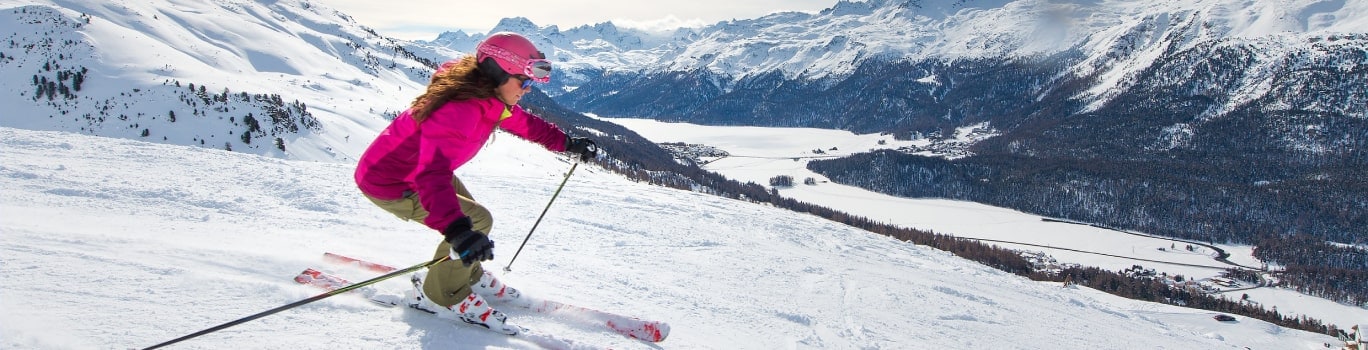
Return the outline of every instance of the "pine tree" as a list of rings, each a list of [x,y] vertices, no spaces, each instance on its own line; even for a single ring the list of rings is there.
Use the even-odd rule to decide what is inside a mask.
[[[72,85],[73,90],[79,92],[84,81],[84,76],[85,68],[82,68],[82,71],[74,74]]]
[[[771,178],[769,182],[771,186],[778,187],[793,187],[793,177],[786,175],[781,175]]]

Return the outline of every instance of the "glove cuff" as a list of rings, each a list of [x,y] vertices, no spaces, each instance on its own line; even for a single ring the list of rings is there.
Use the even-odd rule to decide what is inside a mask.
[[[454,221],[445,228],[442,232],[445,236],[450,237],[457,234],[472,230],[473,226],[471,219],[467,216],[464,216]]]

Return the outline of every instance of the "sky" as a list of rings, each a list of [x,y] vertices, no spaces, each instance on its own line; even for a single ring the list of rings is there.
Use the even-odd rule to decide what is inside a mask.
[[[1086,288],[1032,281],[927,247],[905,243],[823,219],[770,206],[638,183],[591,165],[579,166],[533,233],[531,227],[569,168],[567,160],[528,142],[504,134],[456,173],[495,216],[495,255],[484,267],[524,295],[668,323],[671,331],[665,342],[653,344],[627,339],[590,322],[542,314],[495,302],[514,324],[600,349],[1098,349],[1122,344],[1142,349],[1324,349],[1333,337],[1287,329],[1240,316],[1229,322],[1214,321],[1213,312],[1124,299]],[[305,267],[327,270],[358,282],[378,273],[325,263],[321,255],[330,252],[405,268],[429,259],[440,235],[420,224],[401,221],[359,196],[351,179],[353,164],[288,160],[207,148],[0,127],[0,272],[0,349],[78,349],[142,348],[322,293],[292,281]],[[401,308],[386,308],[349,295],[339,295],[176,344],[174,349],[474,349],[537,349],[532,343]],[[393,296],[411,288],[404,277],[376,283],[375,293]],[[524,237],[530,240],[514,262],[513,254]],[[981,217],[965,216],[958,219],[978,223]]]
[[[458,1],[423,0],[403,1],[404,6],[394,6],[394,2],[366,0],[323,0],[324,3],[352,16],[359,22],[391,37],[412,40],[431,40],[442,32],[460,29],[470,33],[486,33],[503,18],[524,16],[540,26],[556,25],[563,29],[611,21],[615,24],[624,27],[658,30],[707,25],[727,20],[757,18],[774,12],[791,11],[815,12],[833,6],[838,0],[756,0],[738,1],[716,0],[676,1],[649,0],[645,1],[621,0],[573,0],[569,1],[539,0],[507,2],[497,1]]]

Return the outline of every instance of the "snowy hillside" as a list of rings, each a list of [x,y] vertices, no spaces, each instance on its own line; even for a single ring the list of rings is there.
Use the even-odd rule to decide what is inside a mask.
[[[980,239],[1009,249],[1046,254],[1062,265],[1075,264],[1122,272],[1137,265],[1170,276],[1183,276],[1184,280],[1231,300],[1238,300],[1267,309],[1275,308],[1282,314],[1315,318],[1345,329],[1354,324],[1368,322],[1368,308],[1309,296],[1287,288],[1250,284],[1230,285],[1222,275],[1233,265],[1216,259],[1224,253],[1228,262],[1257,268],[1267,263],[1253,256],[1253,245],[1221,244],[1184,249],[1189,242],[1137,232],[1043,220],[1042,215],[975,203],[937,198],[912,198],[887,195],[833,182],[806,167],[810,161],[844,156],[871,150],[916,146],[914,142],[888,141],[887,135],[858,135],[846,132],[817,129],[705,126],[640,119],[612,118],[612,122],[626,126],[655,142],[708,145],[715,154],[698,157],[704,168],[743,182],[768,183],[770,179],[780,175],[793,177],[795,185],[771,187],[783,196],[903,227],[919,228],[963,238]],[[813,179],[811,185],[802,179]]]
[[[4,0],[0,2],[0,36],[8,45],[0,48],[0,80],[0,102],[8,107],[0,125],[45,130],[57,130],[221,149],[296,159],[346,161],[355,156],[385,122],[382,115],[398,113],[426,82],[432,62],[459,55],[451,50],[429,48],[383,37],[335,10],[300,0],[263,2],[246,0],[196,1],[48,1]]]
[[[671,322],[673,334],[659,347],[669,349],[879,348],[896,349],[1097,349],[1117,346],[1153,349],[1321,349],[1334,338],[1276,327],[1257,320],[1215,321],[1209,312],[1125,300],[1088,290],[1034,282],[933,250],[766,206],[644,185],[588,168],[580,168],[510,271],[500,277],[528,294]],[[281,160],[218,150],[0,127],[0,224],[4,229],[0,245],[0,347],[34,349],[132,348],[147,346],[316,294],[289,279],[305,267],[322,267],[321,253],[338,252],[404,266],[427,259],[438,236],[418,224],[402,222],[367,203],[353,188],[349,165]],[[531,344],[438,320],[416,312],[376,307],[355,297],[339,296],[177,344],[176,348],[500,348],[529,349]],[[458,173],[499,219],[491,238],[500,243],[490,266],[504,266],[569,165],[545,151],[512,137],[501,137],[481,157]],[[531,328],[617,349],[645,349],[653,346],[510,308],[510,318]],[[403,290],[402,280],[382,283],[384,291]]]

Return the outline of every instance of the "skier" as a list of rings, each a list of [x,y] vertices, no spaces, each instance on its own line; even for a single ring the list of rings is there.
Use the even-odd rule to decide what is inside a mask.
[[[494,244],[487,235],[493,227],[491,213],[476,201],[453,171],[477,155],[497,127],[553,151],[574,153],[586,160],[596,155],[597,146],[588,138],[570,137],[556,126],[529,113],[516,104],[534,82],[547,83],[552,69],[550,61],[526,38],[514,32],[493,33],[476,46],[476,54],[442,64],[431,79],[427,89],[378,136],[361,157],[354,176],[361,192],[376,205],[404,220],[418,220],[444,235],[433,258],[451,257],[413,276],[414,290],[405,296],[411,305],[447,318],[482,326],[509,335],[517,334],[521,328],[507,323],[506,316],[488,305],[481,293],[507,301],[517,300],[518,292],[502,285],[481,267],[481,262],[493,259]]]

